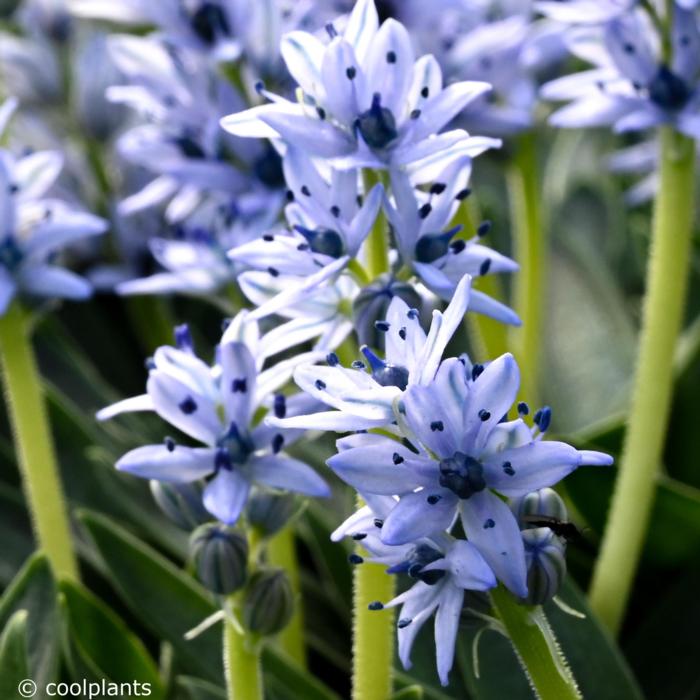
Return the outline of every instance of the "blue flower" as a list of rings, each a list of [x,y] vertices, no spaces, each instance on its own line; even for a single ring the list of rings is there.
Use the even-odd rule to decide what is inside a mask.
[[[144,478],[173,483],[188,483],[211,476],[203,492],[203,504],[210,513],[224,523],[233,524],[238,520],[253,484],[318,496],[329,496],[328,487],[310,466],[286,455],[282,448],[291,444],[302,435],[301,431],[280,430],[255,421],[255,414],[261,406],[278,416],[308,411],[315,402],[304,394],[289,398],[273,393],[287,382],[296,363],[315,356],[304,354],[261,371],[267,352],[265,337],[258,337],[257,325],[247,321],[243,312],[227,328],[217,349],[217,362],[210,367],[195,355],[188,329],[182,326],[175,331],[179,347],[162,346],[155,352],[149,372],[147,394],[122,401],[99,412],[98,418],[103,420],[127,411],[153,411],[180,431],[206,447],[188,447],[166,437],[164,444],[140,447],[125,454],[117,463],[116,468]]]
[[[458,283],[465,274],[477,277],[492,273],[517,271],[519,267],[514,261],[481,244],[479,235],[471,240],[453,239],[460,229],[449,227],[461,200],[469,193],[467,186],[472,162],[467,158],[456,160],[436,175],[429,192],[414,189],[408,176],[396,170],[391,173],[393,201],[386,204],[387,215],[393,228],[402,263],[411,267],[429,289],[445,300],[450,300]],[[470,310],[485,314],[509,324],[520,325],[520,319],[512,310],[478,290],[471,290]],[[489,231],[486,225],[479,233]]]
[[[349,276],[341,276],[332,283],[313,290],[293,304],[278,309],[275,314],[289,320],[274,327],[266,335],[271,355],[310,340],[315,340],[314,350],[332,351],[338,347],[353,330],[353,322],[350,315],[352,303],[358,292],[358,287]],[[248,271],[240,274],[237,281],[243,293],[259,309],[267,309],[271,303],[276,303],[285,290],[298,285],[298,278],[287,275],[272,276],[267,272]]]
[[[364,198],[360,196],[358,174],[355,170],[345,171],[331,170],[330,182],[326,181],[307,155],[295,147],[289,147],[282,163],[290,201],[286,208],[286,216],[293,230],[283,235],[267,235],[229,251],[229,257],[254,269],[270,271],[272,275],[279,273],[306,276],[342,259],[346,262],[358,255],[361,246],[368,235],[377,216],[382,202],[383,188],[380,184],[375,185]]]
[[[548,429],[551,412],[547,408],[535,414],[536,430],[529,428],[522,419],[502,422],[515,399],[519,385],[519,370],[512,356],[507,353],[485,366],[474,365],[469,372],[462,360],[450,359],[442,363],[433,381],[427,385],[413,384],[401,395],[396,412],[399,434],[410,442],[410,447],[384,435],[358,434],[338,440],[339,453],[328,460],[329,467],[362,494],[399,495],[399,501],[384,520],[380,537],[385,544],[405,544],[450,528],[459,513],[466,536],[479,550],[500,580],[520,598],[527,594],[524,548],[517,520],[501,496],[514,497],[554,484],[582,464],[607,465],[612,463],[611,457],[598,452],[580,451],[565,443],[541,440],[541,435]]]
[[[122,157],[154,174],[155,178],[142,189],[121,202],[119,211],[123,215],[167,203],[166,216],[169,222],[182,222],[208,199],[256,194],[267,198],[264,208],[280,207],[283,181],[280,156],[270,145],[233,139],[219,128],[219,119],[223,114],[243,106],[244,102],[232,85],[212,74],[203,60],[147,37],[111,36],[110,50],[115,63],[128,82],[110,87],[106,93],[113,102],[130,106],[143,117],[143,123],[138,123],[118,138],[117,149]],[[242,167],[233,166],[234,161]]]
[[[456,130],[434,136],[473,99],[490,88],[485,82],[459,82],[443,88],[441,68],[432,56],[424,56],[416,61],[409,36],[404,26],[390,18],[380,26],[373,0],[358,0],[341,35],[332,23],[326,26],[331,41],[326,45],[314,35],[299,31],[288,33],[282,39],[281,52],[289,71],[300,87],[300,102],[294,103],[261,90],[271,103],[231,115],[222,120],[222,126],[233,134],[246,137],[281,138],[312,155],[331,159],[340,167],[396,167],[419,161],[438,152],[458,147],[468,136],[463,130]]]
[[[92,288],[88,281],[54,263],[55,255],[63,248],[83,239],[101,234],[107,229],[107,222],[88,213],[73,209],[62,200],[44,197],[56,180],[63,163],[62,155],[50,151],[36,152],[17,159],[8,150],[0,150],[0,314],[4,314],[13,298],[19,294],[34,297],[85,299],[91,295]]]
[[[603,26],[577,30],[572,34],[571,51],[595,65],[593,69],[554,80],[542,87],[542,94],[546,99],[571,101],[568,105],[555,112],[549,119],[554,126],[570,128],[612,125],[617,132],[641,130],[666,124],[693,138],[700,136],[700,29],[696,14],[678,7],[674,10],[671,37],[672,56],[668,64],[660,54],[660,41],[649,19],[641,10],[621,15]]]
[[[361,348],[366,362],[358,361],[350,368],[341,366],[336,357],[332,356],[327,366],[300,364],[293,375],[296,383],[310,395],[337,410],[280,419],[268,418],[269,424],[287,427],[332,430],[340,432],[389,426],[394,420],[394,403],[409,386],[430,383],[434,378],[446,346],[457,328],[462,322],[470,297],[470,277],[466,275],[457,288],[453,299],[444,312],[434,311],[428,334],[421,328],[418,310],[410,308],[400,297],[394,297],[390,303],[385,321],[378,321],[375,325],[385,336],[385,358],[381,359],[368,347]]]
[[[443,685],[447,685],[449,672],[453,664],[455,645],[464,599],[465,591],[485,591],[495,586],[497,582],[493,572],[479,552],[470,542],[455,539],[444,533],[403,545],[393,546],[384,544],[377,533],[381,532],[382,521],[391,511],[395,501],[388,497],[372,497],[369,504],[355,513],[332,534],[335,541],[348,536],[360,541],[363,548],[371,554],[366,561],[389,564],[388,573],[406,572],[410,577],[419,580],[412,587],[392,600],[384,603],[378,601],[370,606],[372,610],[401,606],[397,627],[399,656],[405,669],[411,668],[411,649],[417,635],[424,623],[435,613],[435,637],[438,674]]]
[[[547,0],[534,2],[534,8],[554,20],[566,24],[601,24],[617,18],[642,4],[637,0],[574,0],[558,1]],[[686,10],[692,10],[698,6],[700,0],[675,0],[675,4],[680,8]]]

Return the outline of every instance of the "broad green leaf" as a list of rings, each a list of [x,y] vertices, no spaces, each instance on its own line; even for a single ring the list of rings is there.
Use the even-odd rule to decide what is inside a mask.
[[[573,617],[550,602],[546,607],[546,614],[569,663],[584,697],[599,700],[643,700],[643,695],[633,674],[618,647],[589,608],[585,597],[572,580],[568,576],[559,594],[559,598],[572,609],[585,615],[584,619]]]
[[[670,579],[671,587],[653,600],[654,604],[636,627],[624,648],[648,698],[662,698],[666,700],[689,700],[700,697],[700,666],[695,642],[700,624],[700,607],[697,602],[700,585],[700,573],[697,569]]]
[[[214,683],[223,684],[221,629],[216,625],[190,641],[186,641],[183,635],[217,610],[211,598],[199,584],[155,551],[104,516],[82,510],[78,517],[89,533],[110,575],[110,579],[124,601],[133,611],[157,636],[170,642],[180,658],[183,667]],[[298,697],[307,700],[335,700],[336,696],[321,683],[306,674],[272,645],[267,645],[263,652],[263,671],[278,683],[285,686]]]
[[[10,618],[4,628],[0,640],[0,696],[5,700],[15,700],[23,697],[20,689],[26,683],[30,684],[27,692],[31,691],[32,676],[29,667],[27,655],[27,624],[29,615],[26,610],[18,610]]]
[[[18,487],[0,484],[0,540],[3,544],[3,554],[0,558],[0,586],[4,587],[8,585],[35,548],[31,530],[31,526],[22,494]]]
[[[0,628],[5,626],[13,615],[18,611],[23,610],[27,612],[27,655],[31,678],[41,687],[54,680],[58,672],[59,636],[59,622],[56,585],[48,562],[42,554],[34,554],[17,575],[0,600]]]
[[[116,682],[138,681],[150,684],[151,697],[158,700],[164,696],[164,690],[156,666],[141,642],[112,610],[82,586],[68,582],[62,582],[59,586],[66,618],[67,634],[66,655],[75,680],[86,678],[98,681],[104,678]]]
[[[178,676],[175,681],[175,685],[182,693],[187,700],[226,700],[226,693],[223,688],[197,678],[186,676]]]

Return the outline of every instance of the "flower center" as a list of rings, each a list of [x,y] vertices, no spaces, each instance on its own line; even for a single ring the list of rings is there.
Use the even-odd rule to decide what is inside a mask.
[[[236,423],[232,422],[226,434],[219,440],[216,461],[217,471],[219,468],[232,469],[235,464],[244,464],[250,455],[254,451],[254,447],[247,435],[241,434]]]
[[[13,271],[18,268],[23,258],[23,254],[16,240],[13,236],[8,236],[0,242],[0,264],[8,270]]]
[[[662,65],[648,87],[650,99],[656,104],[664,109],[677,110],[682,109],[687,103],[690,97],[690,91],[686,82],[667,67]]]
[[[475,493],[482,491],[486,488],[482,464],[477,460],[461,452],[456,452],[452,457],[441,460],[439,465],[440,475],[439,482],[441,486],[450,490],[461,499],[467,499]]]
[[[450,241],[458,231],[462,228],[458,226],[444,232],[430,233],[423,234],[416,242],[414,253],[415,258],[418,262],[425,263],[431,263],[448,253]]]
[[[310,229],[300,226],[295,226],[295,229],[304,236],[313,252],[338,259],[345,251],[344,241],[338,232],[332,229],[321,227],[314,229]]]
[[[278,153],[271,147],[267,147],[265,151],[255,162],[253,168],[256,178],[269,188],[281,188],[285,182],[282,166],[282,161]]]
[[[398,136],[395,119],[390,110],[381,106],[381,95],[375,92],[370,108],[359,116],[356,122],[356,126],[367,145],[374,149],[383,149]]]
[[[371,349],[366,346],[362,346],[361,351],[368,361],[372,370],[371,374],[373,379],[382,386],[394,386],[398,388],[402,391],[406,390],[409,379],[409,370],[401,365],[388,364],[373,353]]]
[[[191,26],[196,35],[205,43],[209,45],[213,44],[218,36],[231,36],[231,30],[227,16],[221,6],[212,2],[203,2],[191,17]]]
[[[429,585],[434,585],[445,576],[445,570],[434,570],[422,572],[422,569],[427,565],[435,561],[444,557],[442,553],[429,545],[425,544],[420,544],[410,554],[407,562],[408,566],[407,572],[410,577],[418,579]]]

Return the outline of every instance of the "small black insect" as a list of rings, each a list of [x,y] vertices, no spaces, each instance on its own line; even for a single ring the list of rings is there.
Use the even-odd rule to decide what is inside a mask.
[[[583,541],[583,536],[581,531],[574,523],[560,520],[556,518],[548,516],[547,515],[527,515],[523,516],[522,520],[529,525],[537,527],[547,527],[552,530],[555,534],[568,542],[579,543]]]

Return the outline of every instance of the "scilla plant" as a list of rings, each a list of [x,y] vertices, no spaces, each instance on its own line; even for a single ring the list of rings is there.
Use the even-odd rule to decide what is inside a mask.
[[[0,352],[9,428],[0,450],[8,475],[0,484],[0,524],[9,552],[0,562],[0,696],[12,697],[33,681],[44,695],[62,683],[98,683],[105,695],[147,694],[160,700],[539,698],[543,699],[689,697],[698,680],[668,623],[696,586],[686,570],[697,550],[700,481],[683,460],[700,353],[698,323],[681,336],[692,256],[695,139],[700,135],[700,17],[695,2],[382,2],[200,0],[151,3],[23,0],[5,13],[0,50]],[[656,168],[643,187],[654,199],[649,253],[643,209],[626,218],[619,187],[600,168],[620,146],[630,173]],[[638,353],[632,311],[643,289]],[[643,132],[643,141],[616,143],[615,133]],[[660,524],[642,550],[653,511]],[[631,586],[641,566],[640,593]]]

